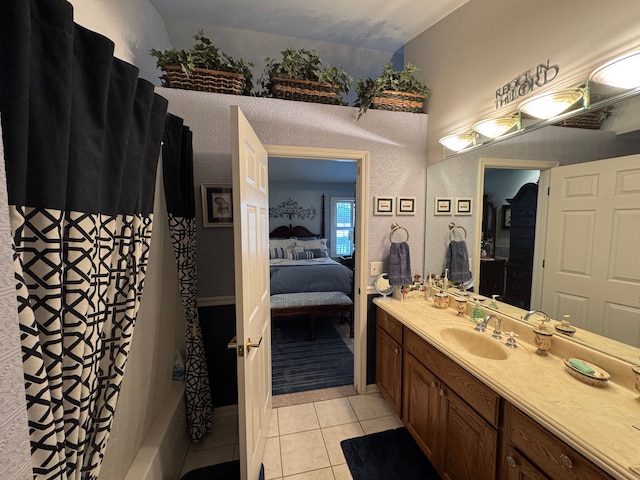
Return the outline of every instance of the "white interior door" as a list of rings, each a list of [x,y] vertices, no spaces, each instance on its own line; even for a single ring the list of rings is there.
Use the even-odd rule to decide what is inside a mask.
[[[269,266],[268,243],[268,154],[238,106],[231,106],[233,190],[234,244],[236,316],[236,337],[238,357],[238,407],[241,480],[255,480],[259,479],[272,405]]]
[[[640,235],[640,155],[627,156],[554,168],[551,172],[548,222],[541,308],[556,320],[567,314],[571,315],[571,322],[579,327],[631,345],[640,346],[640,257],[638,250]]]

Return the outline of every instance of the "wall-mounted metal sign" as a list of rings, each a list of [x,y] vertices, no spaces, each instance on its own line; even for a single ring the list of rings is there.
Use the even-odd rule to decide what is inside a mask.
[[[559,65],[550,65],[548,60],[545,64],[541,64],[522,73],[496,91],[495,108],[498,109],[533,91],[534,89],[539,88],[554,80],[557,76],[559,72]]]

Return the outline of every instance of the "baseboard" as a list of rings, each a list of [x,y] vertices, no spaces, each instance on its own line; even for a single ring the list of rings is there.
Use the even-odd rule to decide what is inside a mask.
[[[238,407],[237,403],[232,405],[228,405],[215,408],[213,418],[218,418],[230,416],[237,416],[238,412]]]
[[[184,397],[184,382],[174,382],[173,388],[165,406],[152,426],[128,471],[125,480],[163,480],[169,478],[178,478],[180,474],[189,446],[189,441],[186,424],[186,411]]]
[[[199,297],[197,300],[197,306],[200,307],[218,306],[229,305],[235,305],[235,295],[230,295],[228,296],[204,297]]]

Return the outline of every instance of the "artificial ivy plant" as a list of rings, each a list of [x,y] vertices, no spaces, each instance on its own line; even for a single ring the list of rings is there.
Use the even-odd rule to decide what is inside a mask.
[[[179,65],[186,76],[188,76],[197,68],[242,74],[244,77],[244,88],[243,95],[249,95],[253,87],[253,75],[251,69],[253,63],[231,57],[213,45],[211,40],[204,35],[204,30],[199,30],[197,34],[193,37],[195,42],[192,48],[187,50],[177,50],[174,48],[169,48],[163,51],[152,49],[149,53],[157,59],[157,66],[161,69],[166,66],[175,65]]]
[[[344,104],[341,94],[348,94],[353,79],[345,72],[343,68],[330,65],[324,65],[319,55],[313,50],[289,48],[281,52],[281,58],[278,60],[270,58],[265,58],[266,64],[260,82],[264,90],[263,94],[267,96],[271,95],[274,83],[273,79],[282,78],[330,84],[337,88],[339,104]]]
[[[359,78],[356,83],[356,91],[357,97],[354,106],[359,107],[358,116],[359,119],[371,106],[375,98],[380,96],[385,91],[404,92],[423,96],[425,101],[429,98],[430,88],[428,84],[417,79],[413,74],[419,70],[415,65],[409,63],[401,70],[393,70],[392,63],[390,62],[383,67],[381,75],[375,79],[368,78],[364,80]]]

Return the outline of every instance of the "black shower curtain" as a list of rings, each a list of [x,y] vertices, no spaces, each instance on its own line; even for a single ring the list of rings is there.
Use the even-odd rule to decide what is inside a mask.
[[[185,394],[189,434],[192,440],[196,442],[202,439],[212,428],[213,407],[203,340],[197,308],[196,228],[193,165],[192,133],[188,126],[184,126],[182,118],[167,113],[162,152],[164,185],[170,231],[174,253],[176,258],[181,298],[186,321]]]
[[[94,479],[98,477],[120,391],[144,283],[151,233],[156,170],[167,106],[166,100],[154,93],[152,84],[138,78],[137,68],[113,57],[113,42],[74,23],[72,6],[63,0],[4,0],[0,5],[0,109],[6,165],[8,198],[15,252],[16,283],[34,479]]]

